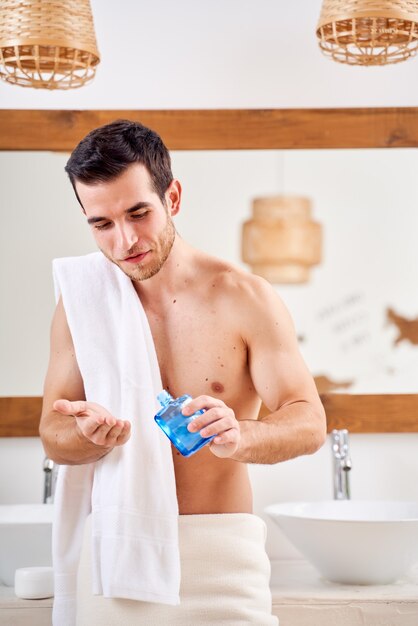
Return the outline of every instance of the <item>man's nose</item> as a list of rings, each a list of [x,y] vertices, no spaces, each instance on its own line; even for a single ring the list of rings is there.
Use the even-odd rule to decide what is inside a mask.
[[[122,250],[128,250],[138,241],[138,237],[133,226],[125,224],[119,230],[119,242]]]

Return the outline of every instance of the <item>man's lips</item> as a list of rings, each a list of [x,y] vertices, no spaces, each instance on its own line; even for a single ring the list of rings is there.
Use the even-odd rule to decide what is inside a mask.
[[[124,262],[131,263],[137,263],[143,260],[143,258],[147,255],[149,251],[145,251],[147,252],[140,253],[136,255],[131,256],[124,259]]]

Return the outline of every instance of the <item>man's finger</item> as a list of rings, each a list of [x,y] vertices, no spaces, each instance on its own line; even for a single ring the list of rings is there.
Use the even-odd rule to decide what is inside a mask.
[[[123,429],[123,424],[121,423],[117,423],[113,428],[112,427],[106,436],[106,444],[110,445],[114,445],[121,434]]]
[[[82,413],[85,413],[86,409],[86,401],[77,401],[71,402],[64,399],[56,400],[53,405],[53,409],[65,415],[78,415]]]
[[[113,427],[109,426],[109,425],[105,423],[100,425],[99,425],[93,430],[89,436],[90,440],[97,445],[106,445],[107,443],[106,439],[109,432]]]
[[[183,415],[191,415],[195,412],[202,409],[206,409],[208,410],[215,407],[225,407],[225,403],[220,399],[205,395],[202,395],[195,398],[186,404],[182,409]]]
[[[131,433],[131,426],[130,422],[125,421],[124,424],[122,431],[118,438],[116,442],[116,445],[122,445],[128,441],[130,437]]]

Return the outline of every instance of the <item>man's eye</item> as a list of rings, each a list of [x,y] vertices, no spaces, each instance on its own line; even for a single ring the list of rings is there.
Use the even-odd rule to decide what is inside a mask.
[[[95,229],[99,230],[103,230],[107,229],[110,225],[110,223],[105,223],[103,224],[97,224],[95,225]]]
[[[145,217],[149,212],[150,211],[146,211],[138,214],[133,214],[130,216],[134,219],[141,219]]]

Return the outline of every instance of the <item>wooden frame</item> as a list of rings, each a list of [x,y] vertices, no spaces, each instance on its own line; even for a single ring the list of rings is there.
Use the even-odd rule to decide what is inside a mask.
[[[170,150],[348,149],[355,148],[403,148],[418,147],[418,107],[399,108],[231,110],[155,110],[151,111],[73,110],[0,110],[0,150],[46,150],[70,152],[82,137],[93,128],[120,118],[141,121],[161,134]],[[418,432],[418,394],[362,395],[329,393],[321,395],[327,414],[329,431],[335,428],[346,428],[353,433],[380,432]],[[42,397],[9,397],[0,399],[0,436],[37,436]]]
[[[141,121],[161,134],[170,150],[232,150],[255,149],[326,149],[418,147],[418,108],[406,108],[306,109],[194,110],[149,111],[93,110],[0,110],[0,150],[46,150],[70,152],[82,137],[94,128],[119,118]]]
[[[39,424],[42,406],[42,397],[0,397],[0,437],[18,437],[22,436],[29,437],[39,436]]]
[[[365,433],[418,432],[418,394],[391,394],[365,395],[329,393],[320,395],[327,414],[327,430],[347,428],[351,433]],[[0,397],[0,437],[37,436],[42,405],[42,397]],[[261,417],[270,412],[263,406],[260,412]]]

